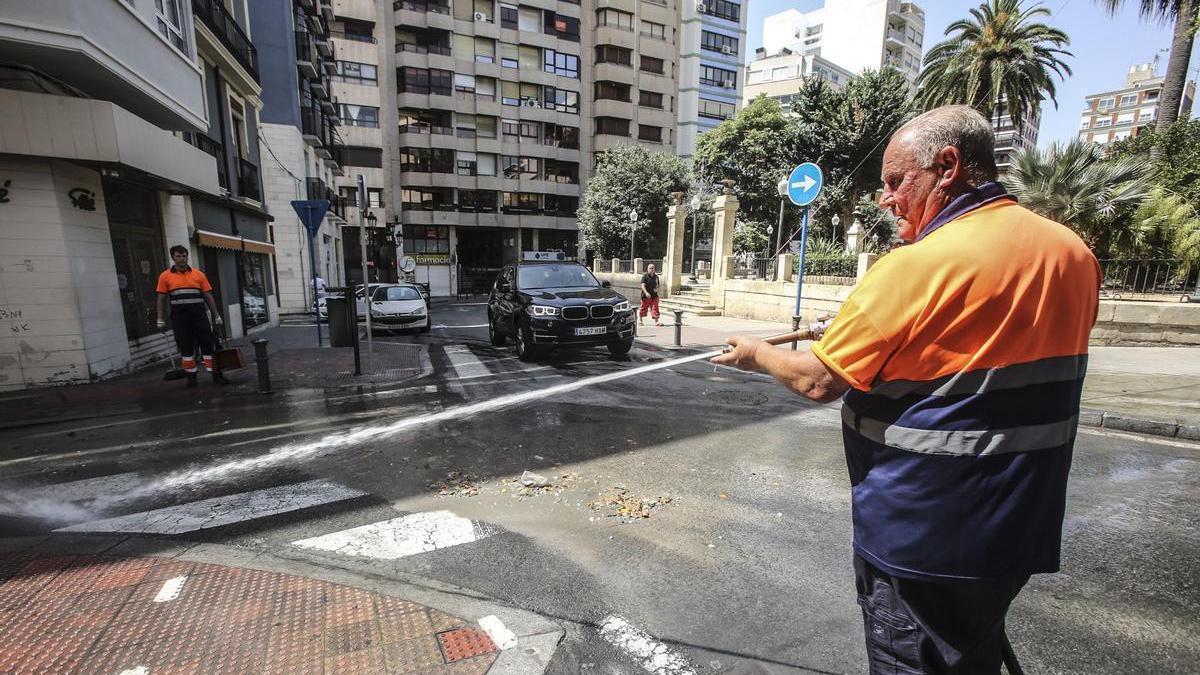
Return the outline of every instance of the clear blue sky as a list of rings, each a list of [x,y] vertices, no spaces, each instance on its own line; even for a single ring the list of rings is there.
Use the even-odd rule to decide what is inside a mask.
[[[1112,18],[1093,0],[1046,0],[1043,4],[1054,12],[1046,22],[1065,31],[1071,39],[1070,50],[1075,56],[1068,60],[1074,75],[1056,85],[1057,110],[1049,102],[1044,106],[1038,144],[1043,147],[1052,141],[1070,139],[1076,135],[1085,95],[1120,88],[1130,65],[1152,61],[1157,49],[1170,49],[1170,27],[1142,21],[1136,12],[1137,0],[1127,0],[1124,11]],[[943,39],[945,29],[952,21],[968,16],[968,10],[979,5],[980,0],[916,0],[926,13],[925,50]],[[762,22],[765,17],[792,8],[805,12],[823,6],[821,0],[750,0],[747,26],[749,44],[747,61],[753,58],[754,49],[762,45]],[[1200,43],[1190,63],[1192,80],[1200,63]],[[1167,55],[1164,51],[1159,68],[1159,75],[1165,70]],[[832,3],[846,0],[825,0]]]

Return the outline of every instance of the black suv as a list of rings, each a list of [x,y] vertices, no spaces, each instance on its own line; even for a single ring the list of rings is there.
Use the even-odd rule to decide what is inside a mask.
[[[584,265],[570,262],[531,262],[508,265],[498,275],[489,296],[488,306],[489,338],[494,346],[504,345],[509,337],[514,338],[518,357],[524,361],[534,360],[547,348],[558,345],[605,345],[613,356],[627,355],[632,346],[635,333],[634,309],[625,297],[611,289],[609,282],[600,283]]]

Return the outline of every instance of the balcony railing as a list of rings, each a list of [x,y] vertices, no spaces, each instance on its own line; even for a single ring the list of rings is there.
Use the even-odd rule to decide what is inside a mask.
[[[329,35],[333,38],[367,43],[377,43],[377,39],[373,36],[356,33],[349,33],[345,31],[331,30]]]
[[[429,13],[450,14],[450,6],[448,2],[438,2],[435,0],[394,0],[393,5],[393,11],[405,10]]]
[[[228,189],[229,185],[223,144],[205,135],[197,133],[192,133],[188,135],[189,142],[195,147],[214,157],[216,161],[218,176],[218,181],[221,188]]]
[[[314,177],[310,177],[306,179],[306,187],[307,197],[309,200],[322,199],[326,199],[327,187],[322,179]]]
[[[450,46],[436,45],[421,45],[413,43],[397,42],[395,46],[395,53],[405,52],[421,54],[435,54],[449,56],[452,54]]]
[[[258,67],[257,51],[246,34],[224,7],[220,0],[192,0],[193,12],[218,38],[240,64],[245,67],[256,82],[261,82]]]
[[[304,62],[315,63],[315,55],[311,39],[311,34],[306,31],[295,31],[296,55],[297,61]]]
[[[239,195],[246,198],[256,201],[261,201],[261,190],[259,178],[259,171],[257,166],[243,158],[238,158],[236,164],[238,175],[238,179]]]

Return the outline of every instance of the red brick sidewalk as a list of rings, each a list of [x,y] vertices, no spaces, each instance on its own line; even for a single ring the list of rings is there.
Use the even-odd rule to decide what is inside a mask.
[[[90,673],[151,675],[194,673],[487,673],[499,652],[487,635],[458,617],[408,601],[339,584],[271,572],[153,557],[71,556],[44,557],[34,553],[0,554],[0,673]]]

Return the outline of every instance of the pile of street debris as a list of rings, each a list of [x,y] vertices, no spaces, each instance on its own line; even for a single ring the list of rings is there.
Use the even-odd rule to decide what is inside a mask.
[[[613,492],[604,495],[588,504],[589,508],[598,511],[606,510],[611,512],[603,514],[609,517],[618,517],[628,522],[649,518],[653,509],[670,504],[673,499],[668,495],[660,496],[656,498],[640,498],[632,496],[624,486],[612,486]]]

